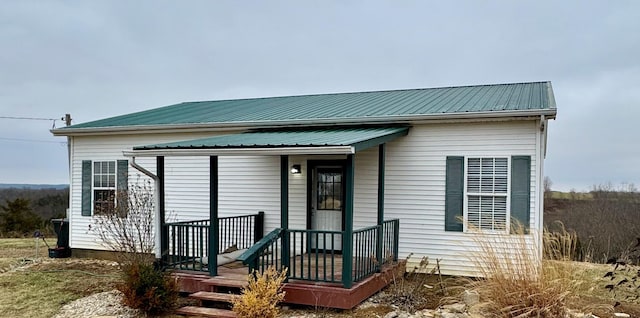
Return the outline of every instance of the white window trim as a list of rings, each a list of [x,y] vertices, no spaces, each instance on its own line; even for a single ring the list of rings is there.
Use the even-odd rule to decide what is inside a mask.
[[[95,206],[95,190],[114,190],[114,205],[116,205],[118,201],[117,200],[117,196],[118,196],[117,192],[118,178],[118,166],[117,160],[92,160],[91,163],[91,216],[96,215]],[[95,187],[95,162],[114,162],[114,187]]]
[[[506,196],[506,214],[505,229],[504,231],[496,230],[487,230],[479,229],[477,230],[487,234],[506,234],[510,233],[510,224],[511,217],[510,213],[511,199],[511,156],[497,155],[474,155],[470,156],[464,156],[464,174],[463,197],[463,232],[471,232],[468,225],[468,197],[471,195],[495,197],[498,196]],[[482,159],[486,158],[491,159],[495,159],[502,158],[507,159],[507,190],[505,194],[492,194],[472,193],[468,192],[468,176],[469,168],[468,163],[469,159],[475,159],[477,158]]]

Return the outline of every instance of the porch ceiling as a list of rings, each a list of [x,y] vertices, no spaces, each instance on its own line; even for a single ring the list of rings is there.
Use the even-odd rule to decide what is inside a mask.
[[[393,140],[408,134],[409,127],[364,127],[360,128],[326,128],[304,129],[283,129],[252,131],[242,133],[225,135],[199,139],[167,143],[147,145],[134,147],[132,152],[125,152],[125,156],[148,156],[181,155],[187,156],[200,155],[279,155],[310,154],[352,154]]]

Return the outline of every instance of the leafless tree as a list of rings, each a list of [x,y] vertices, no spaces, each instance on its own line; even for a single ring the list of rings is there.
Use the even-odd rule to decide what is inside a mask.
[[[135,184],[131,184],[128,191],[122,191],[115,193],[115,198],[106,204],[102,204],[100,209],[95,213],[92,231],[95,231],[101,243],[107,248],[116,252],[120,252],[121,261],[126,262],[142,261],[146,262],[152,261],[155,247],[154,214],[155,209],[154,192],[150,181],[139,180]]]
[[[543,186],[545,197],[549,194],[551,193],[552,189],[553,181],[547,176],[544,177]]]

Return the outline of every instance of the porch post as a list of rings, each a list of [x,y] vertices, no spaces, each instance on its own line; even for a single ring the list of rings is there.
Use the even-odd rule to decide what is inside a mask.
[[[218,237],[219,233],[218,214],[218,156],[210,156],[210,211],[209,238],[208,242],[209,246],[208,256],[209,260],[208,264],[210,276],[217,276]]]
[[[158,232],[160,236],[160,249],[162,264],[164,265],[168,264],[168,257],[169,241],[168,228],[165,227],[165,186],[164,163],[164,156],[156,156],[156,174],[158,178],[157,190],[158,200],[158,217],[159,219],[157,223],[159,226]]]
[[[281,227],[283,230],[281,254],[282,267],[289,269],[290,265],[290,245],[288,227],[289,220],[288,201],[288,194],[289,186],[288,188],[289,169],[288,165],[289,165],[288,155],[281,155],[280,174],[281,172],[281,199],[280,197],[281,205]]]
[[[378,189],[377,198],[378,196],[377,205],[377,227],[378,225],[377,234],[376,257],[378,269],[379,271],[381,267],[383,262],[383,238],[384,230],[383,232],[384,220],[384,199],[385,165],[385,161],[386,147],[384,143],[379,145],[378,154]]]
[[[345,186],[346,189],[344,206],[345,212],[344,229],[342,239],[343,258],[342,279],[343,286],[346,288],[351,288],[353,281],[353,276],[352,272],[353,266],[353,245],[352,241],[353,237],[353,214],[354,192],[354,179],[355,163],[353,154],[348,154],[346,161]]]

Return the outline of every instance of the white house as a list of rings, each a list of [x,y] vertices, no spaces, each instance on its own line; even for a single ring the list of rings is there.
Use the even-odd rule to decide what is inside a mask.
[[[145,170],[158,179],[161,221],[164,229],[158,252],[174,265],[176,258],[184,257],[192,265],[209,255],[216,255],[244,231],[224,217],[252,215],[244,237],[251,237],[242,247],[247,248],[263,236],[277,240],[281,249],[275,262],[286,259],[289,268],[299,264],[301,273],[291,272],[293,278],[343,283],[346,288],[375,271],[376,265],[362,259],[404,258],[412,252],[414,261],[424,256],[440,260],[443,274],[473,275],[477,271],[468,258],[468,251],[475,247],[473,227],[498,236],[510,235],[512,220],[520,220],[532,233],[543,230],[542,184],[548,120],[556,117],[556,107],[550,82],[521,83],[228,100],[183,103],[55,129],[53,135],[69,137],[71,166],[70,179],[70,244],[74,253],[102,248],[88,228],[92,221],[95,207],[134,180]],[[296,256],[319,252],[326,258],[329,254],[355,260],[343,263],[339,278],[319,274],[304,276],[304,263],[297,264]],[[196,220],[209,220],[189,228],[192,234],[179,234]],[[204,239],[198,239],[194,228],[206,230]],[[209,265],[200,263],[197,268],[216,273]],[[189,250],[179,247],[190,241]],[[185,235],[181,244],[176,236]]]

